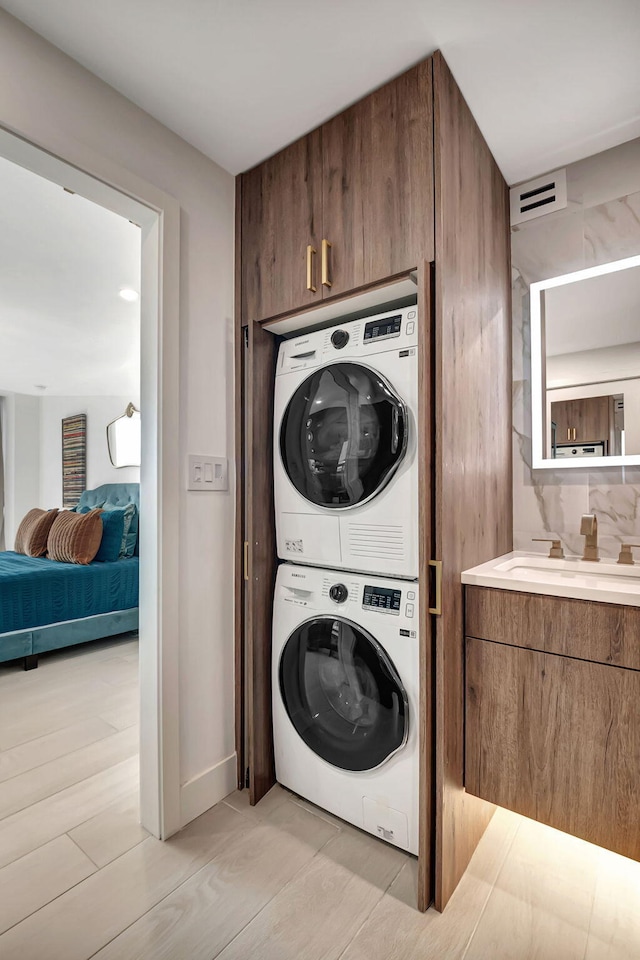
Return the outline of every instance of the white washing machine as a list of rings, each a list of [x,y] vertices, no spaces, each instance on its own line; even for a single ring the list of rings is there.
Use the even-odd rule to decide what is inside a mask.
[[[419,684],[418,607],[417,583],[282,563],[279,567],[275,591],[272,670],[273,714],[276,778],[281,784],[329,812],[411,853],[418,853],[418,794],[419,772],[418,725]]]
[[[418,577],[418,456],[417,452],[418,336],[416,307],[408,307],[298,336],[281,344],[276,368],[274,414],[274,484],[278,557],[294,562],[413,578]]]

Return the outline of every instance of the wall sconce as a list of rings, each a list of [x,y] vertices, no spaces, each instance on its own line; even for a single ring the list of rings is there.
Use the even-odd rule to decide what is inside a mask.
[[[131,466],[141,466],[141,424],[140,411],[130,402],[126,408],[125,413],[108,424],[106,429],[108,450],[111,463],[115,468],[119,468]]]

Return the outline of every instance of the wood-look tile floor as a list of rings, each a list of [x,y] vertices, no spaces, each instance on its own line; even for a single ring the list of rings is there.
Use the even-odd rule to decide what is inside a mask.
[[[148,835],[137,823],[137,653],[135,640],[125,637],[43,656],[38,670],[25,673],[18,664],[0,665],[0,960],[244,960],[633,960],[640,957],[640,865],[499,809],[445,913],[415,911],[416,861],[276,787],[253,809],[244,793],[232,794],[164,845]]]

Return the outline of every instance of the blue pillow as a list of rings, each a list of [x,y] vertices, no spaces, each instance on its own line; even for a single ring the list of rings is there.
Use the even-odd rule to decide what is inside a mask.
[[[136,545],[138,530],[138,512],[135,504],[130,503],[123,507],[105,503],[102,507],[105,513],[122,512],[124,519],[123,530],[119,554],[119,558],[133,557]],[[103,520],[105,515],[103,512]]]
[[[103,525],[103,533],[101,543],[98,551],[94,559],[103,562],[119,560],[124,533],[125,517],[125,509],[113,509],[102,513],[101,517]]]

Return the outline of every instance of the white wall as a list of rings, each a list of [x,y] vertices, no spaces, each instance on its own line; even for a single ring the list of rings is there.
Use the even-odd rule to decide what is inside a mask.
[[[90,73],[0,9],[0,59],[7,82],[0,84],[0,119],[9,130],[91,172],[91,157],[99,158],[101,167],[110,162],[127,170],[176,198],[181,207],[180,300],[180,459],[183,466],[188,452],[228,456],[233,463],[233,274],[234,178]],[[233,686],[233,580],[234,480],[232,473],[228,493],[187,493],[185,469],[180,499],[178,543],[167,546],[179,552],[181,575],[179,694],[181,784],[189,784],[188,816],[194,816],[235,786]]]
[[[91,489],[103,483],[139,482],[140,469],[135,467],[114,468],[109,459],[106,438],[106,424],[122,414],[130,401],[139,406],[138,397],[66,397],[44,396],[40,399],[40,444],[41,456],[39,505],[46,508],[62,505],[62,475],[61,420],[66,417],[85,413],[87,417],[87,473],[86,488]]]
[[[5,545],[7,549],[13,549],[17,527],[28,510],[40,505],[40,471],[41,465],[40,398],[29,395],[6,393],[1,392],[4,402],[3,430],[6,434],[3,439],[5,454],[4,464],[5,476]]]

